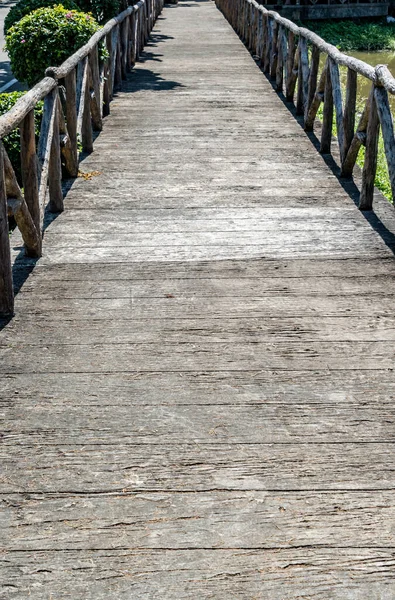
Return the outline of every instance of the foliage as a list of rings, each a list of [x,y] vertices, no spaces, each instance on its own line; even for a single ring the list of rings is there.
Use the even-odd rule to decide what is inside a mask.
[[[63,62],[73,53],[86,43],[90,38],[100,27],[91,15],[80,12],[68,10],[59,5],[53,8],[40,8],[27,15],[9,29],[6,39],[6,48],[10,58],[12,71],[19,80],[26,82],[31,86],[43,78],[47,67],[52,66],[58,66]]]
[[[26,15],[40,8],[47,7],[53,7],[60,3],[55,0],[20,0],[14,5],[13,5],[5,18],[4,25],[4,34],[6,35],[8,30],[16,23],[22,19]],[[61,4],[65,9],[72,10],[79,10],[78,4],[72,0],[62,0]]]
[[[342,51],[366,51],[389,50],[395,50],[395,24],[382,21],[359,21],[346,20],[342,21],[308,21],[304,25],[318,34],[326,41],[336,46]]]
[[[77,0],[81,10],[88,13],[91,13],[98,23],[103,24],[116,15],[122,10],[127,7],[127,2],[124,2],[124,0]]]
[[[19,128],[15,129],[9,134],[3,138],[4,145],[14,169],[19,182],[21,183],[20,154],[20,137]],[[23,96],[26,92],[13,92],[9,93],[0,93],[0,116],[7,112],[12,108],[19,98]],[[38,140],[40,130],[43,111],[43,102],[39,102],[36,106],[35,111],[35,125],[36,139]]]

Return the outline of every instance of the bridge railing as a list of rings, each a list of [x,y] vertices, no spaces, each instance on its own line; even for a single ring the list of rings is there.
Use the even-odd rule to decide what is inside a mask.
[[[44,211],[49,197],[49,210],[55,212],[63,211],[62,172],[69,177],[78,176],[79,150],[89,152],[93,150],[93,131],[101,131],[103,117],[109,114],[110,104],[114,93],[120,86],[122,80],[138,58],[163,7],[163,0],[140,0],[136,5],[131,6],[111,20],[82,47],[59,67],[47,69],[45,78],[18,100],[12,109],[0,118],[0,140],[19,127],[21,144],[20,163],[22,178],[22,187],[18,182],[14,168],[2,143],[0,143],[0,317],[13,314],[14,304],[11,258],[8,225],[8,217],[13,216],[22,235],[27,255],[33,257],[41,256]],[[43,101],[43,113],[39,139],[36,146],[34,112],[39,101]],[[106,46],[108,58],[102,61],[99,56],[101,42]]]
[[[371,66],[364,62],[343,53],[311,31],[296,24],[252,0],[216,0],[217,5],[252,53],[257,56],[264,71],[274,80],[277,92],[285,94],[286,100],[294,104],[298,115],[303,115],[305,131],[312,131],[319,107],[323,102],[323,110],[320,149],[323,154],[331,152],[333,118],[335,114],[342,177],[352,176],[360,147],[365,145],[365,153],[359,206],[363,210],[370,210],[372,206],[377,163],[379,131],[381,127],[392,192],[395,199],[395,143],[393,121],[388,96],[395,93],[395,80],[385,65]],[[372,82],[370,93],[365,103],[362,114],[356,125],[357,79],[359,75]],[[344,102],[340,77],[339,65],[347,68]],[[327,57],[322,68],[321,54]]]

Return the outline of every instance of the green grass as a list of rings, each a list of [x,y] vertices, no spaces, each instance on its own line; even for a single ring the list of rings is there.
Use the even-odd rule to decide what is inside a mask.
[[[356,22],[348,20],[342,21],[308,21],[302,24],[316,33],[326,41],[336,46],[342,51],[368,51],[395,50],[395,24],[388,24],[384,21],[369,22],[361,20]]]

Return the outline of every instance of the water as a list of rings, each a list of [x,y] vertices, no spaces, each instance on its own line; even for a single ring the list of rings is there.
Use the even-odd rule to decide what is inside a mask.
[[[356,58],[365,62],[373,66],[380,64],[386,64],[394,77],[395,77],[395,52],[391,51],[371,52],[355,52],[347,52]],[[372,85],[369,80],[362,76],[358,76],[358,96],[360,99],[364,99],[368,97]],[[395,96],[390,95],[389,100],[394,115],[395,113]]]
[[[395,52],[391,51],[373,52],[360,52],[355,51],[349,52],[347,54],[367,63],[373,66],[380,64],[386,64],[394,77],[395,77]],[[359,74],[358,79],[358,84],[357,105],[360,112],[363,107],[364,103],[369,95],[371,89],[372,83],[371,81]],[[340,66],[340,75],[343,91],[343,95],[345,95],[345,91],[347,75],[347,68]],[[389,98],[390,103],[393,114],[395,117],[395,96],[390,95]],[[326,58],[326,54],[321,54],[321,68],[324,66]]]

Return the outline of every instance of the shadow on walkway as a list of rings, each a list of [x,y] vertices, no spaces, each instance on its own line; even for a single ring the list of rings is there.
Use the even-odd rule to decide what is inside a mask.
[[[139,68],[131,71],[122,85],[121,93],[126,94],[147,90],[160,91],[167,91],[181,87],[184,87],[179,82],[166,80],[149,69],[143,69]],[[20,252],[13,263],[13,272],[14,292],[15,296],[19,293],[23,286],[34,269],[39,259],[27,257],[25,254],[24,247],[15,245],[13,249]],[[174,37],[153,32],[145,48],[140,57],[138,64],[155,61],[160,62],[163,55],[149,50],[159,46]],[[44,220],[43,229],[44,235],[46,230],[51,224],[61,213],[51,213],[46,209]],[[76,180],[68,179],[63,182],[64,197],[65,198]],[[0,319],[0,331],[11,321],[13,317],[5,319]],[[2,72],[7,70],[0,61],[0,82]],[[100,135],[100,131],[93,134],[95,139]],[[158,22],[167,18],[162,16],[158,20]],[[82,155],[81,160],[86,156]]]
[[[370,211],[361,211],[361,213],[372,228],[381,238],[388,248],[395,254],[395,214],[389,216],[388,221],[392,221],[392,225],[391,229],[385,224],[378,212],[383,213],[393,209],[388,200],[375,187],[375,192],[374,203],[378,204],[377,208]],[[318,153],[334,175],[345,192],[358,208],[360,192],[354,178],[345,178],[340,176],[340,167],[336,160],[332,154],[321,154],[319,150],[320,146],[320,142],[316,132],[304,132]],[[275,86],[275,82],[266,75],[258,64],[263,75],[271,85],[283,104],[303,130],[303,117],[296,114],[296,109],[293,103],[288,102],[283,93],[278,93]],[[335,155],[337,148],[337,140],[333,137],[332,144]],[[358,176],[358,168],[356,165],[355,172]]]

